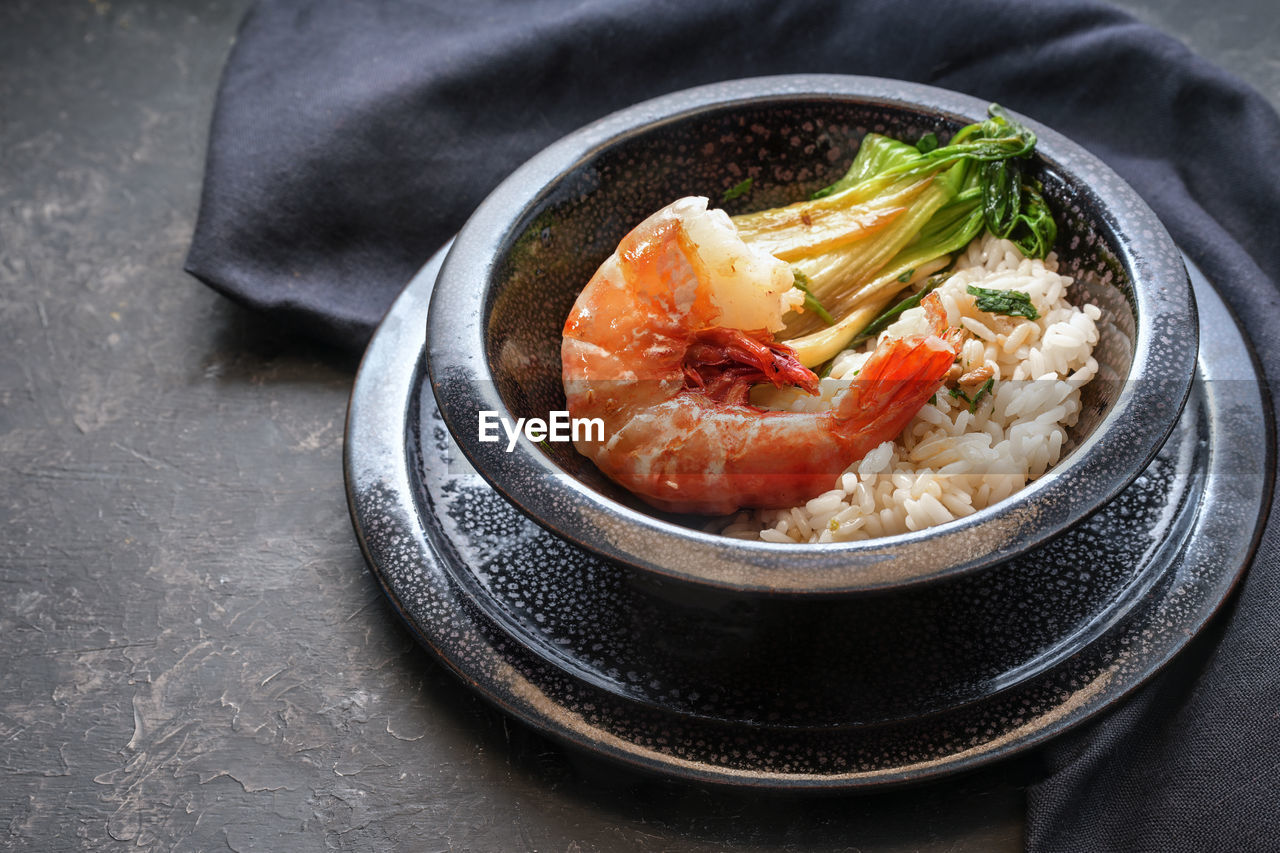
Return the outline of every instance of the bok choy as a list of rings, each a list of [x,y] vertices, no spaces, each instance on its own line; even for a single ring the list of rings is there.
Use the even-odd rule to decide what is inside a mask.
[[[790,315],[781,338],[797,351],[800,361],[809,367],[823,363],[848,345],[906,287],[920,283],[948,265],[952,257],[984,229],[1013,241],[1030,257],[1045,257],[1056,239],[1056,227],[1036,184],[1023,178],[1023,165],[1034,151],[1036,136],[993,103],[986,121],[961,128],[944,146],[931,133],[914,145],[877,134],[866,135],[846,175],[805,202],[733,217],[743,240],[791,264],[799,287],[805,291],[808,310]]]

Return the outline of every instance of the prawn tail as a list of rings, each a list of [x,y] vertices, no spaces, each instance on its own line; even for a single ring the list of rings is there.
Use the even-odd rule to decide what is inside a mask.
[[[846,432],[855,433],[868,442],[867,451],[882,442],[896,437],[937,389],[955,361],[958,348],[946,333],[945,312],[936,296],[930,295],[923,302],[931,330],[927,333],[886,340],[876,349],[860,371],[857,379],[836,405],[835,414]]]
[[[713,327],[697,331],[687,351],[683,367],[687,387],[698,389],[717,402],[732,405],[746,405],[748,393],[752,385],[769,382],[780,388],[794,386],[814,395],[818,389],[818,378],[813,372],[799,362],[793,349],[772,339],[765,331],[751,332],[721,327]]]

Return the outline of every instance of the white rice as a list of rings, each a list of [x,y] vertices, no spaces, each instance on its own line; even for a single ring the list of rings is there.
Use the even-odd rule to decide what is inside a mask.
[[[943,390],[914,417],[897,440],[885,442],[837,477],[829,490],[797,508],[739,512],[721,532],[729,536],[777,542],[844,542],[909,532],[965,516],[1013,494],[1057,462],[1080,409],[1080,388],[1096,374],[1098,366],[1092,355],[1100,312],[1096,305],[1073,306],[1065,296],[1073,280],[1058,273],[1054,254],[1043,261],[1025,258],[1011,242],[987,236],[974,241],[955,265],[955,272],[937,291],[949,323],[969,332],[959,352],[964,373],[986,365],[995,383],[975,407]],[[839,354],[817,398],[794,391],[767,393],[763,405],[799,411],[825,410],[867,359],[876,341]],[[979,311],[966,286],[1026,292],[1040,315],[1036,321]],[[882,336],[900,336],[924,329],[923,308],[905,312]]]

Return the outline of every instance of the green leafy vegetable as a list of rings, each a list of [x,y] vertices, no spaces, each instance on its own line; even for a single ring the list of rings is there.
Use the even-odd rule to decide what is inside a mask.
[[[983,385],[979,389],[973,397],[970,403],[970,413],[976,413],[980,401],[991,392],[994,384],[994,377],[989,377]]]
[[[1051,250],[1057,236],[1056,224],[1041,194],[1041,185],[1037,182],[1022,185],[1022,201],[1020,211],[1008,233],[996,235],[1010,238],[1026,256],[1036,258],[1045,258]]]
[[[833,318],[813,294],[809,286],[809,280],[803,272],[793,269],[794,286],[805,294],[804,304],[806,309],[815,313],[829,325],[834,323]]]
[[[752,178],[747,178],[725,191],[722,195],[722,201],[729,201],[740,197],[748,193],[751,189],[754,182]]]
[[[860,332],[856,336],[851,343],[856,344],[874,337],[886,328],[904,312],[919,305],[925,296],[934,290],[950,276],[941,274],[930,279],[921,290],[904,298],[880,314]]]
[[[836,183],[814,194],[815,199],[844,191],[872,178],[881,180],[938,173],[943,168],[960,162],[981,163],[1014,161],[1031,157],[1036,143],[1036,134],[1015,120],[998,104],[991,104],[988,109],[989,118],[983,122],[966,126],[957,132],[947,145],[923,151],[914,146],[888,139],[906,151],[870,151],[863,155],[869,139],[874,143],[887,139],[877,134],[868,134],[848,172]]]
[[[1018,316],[1033,320],[1038,319],[1039,315],[1030,298],[1028,293],[1019,291],[990,289],[969,285],[966,289],[969,294],[976,297],[975,304],[980,311],[1011,316]]]
[[[1021,206],[1021,186],[1017,164],[1007,160],[983,162],[980,167],[982,191],[982,205],[985,224],[992,233],[1002,236],[1007,235],[1016,223]]]
[[[993,103],[987,120],[959,129],[944,146],[930,133],[913,145],[876,134],[866,134],[845,176],[804,202],[733,217],[745,242],[774,255],[804,275],[805,312],[791,315],[780,337],[795,349],[801,361],[810,366],[823,363],[852,342],[889,305],[904,284],[944,269],[957,252],[984,230],[1012,240],[1029,256],[1044,257],[1056,238],[1056,227],[1037,186],[1023,177],[1024,165],[1037,144],[1035,135]]]

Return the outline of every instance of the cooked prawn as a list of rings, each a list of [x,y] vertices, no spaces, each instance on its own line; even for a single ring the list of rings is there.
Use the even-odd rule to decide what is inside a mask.
[[[626,236],[581,292],[566,321],[562,346],[563,379],[569,411],[573,418],[602,418],[604,441],[579,441],[575,446],[610,478],[657,508],[682,513],[726,514],[743,507],[785,507],[799,504],[830,488],[838,473],[885,441],[895,438],[936,389],[956,358],[955,346],[945,339],[945,318],[936,297],[925,298],[929,332],[883,341],[828,413],[770,412],[747,403],[750,385],[764,382],[816,391],[818,378],[771,336],[782,327],[782,315],[801,299],[788,264],[744,244],[724,212],[708,209],[706,198],[683,198],[648,218]]]

